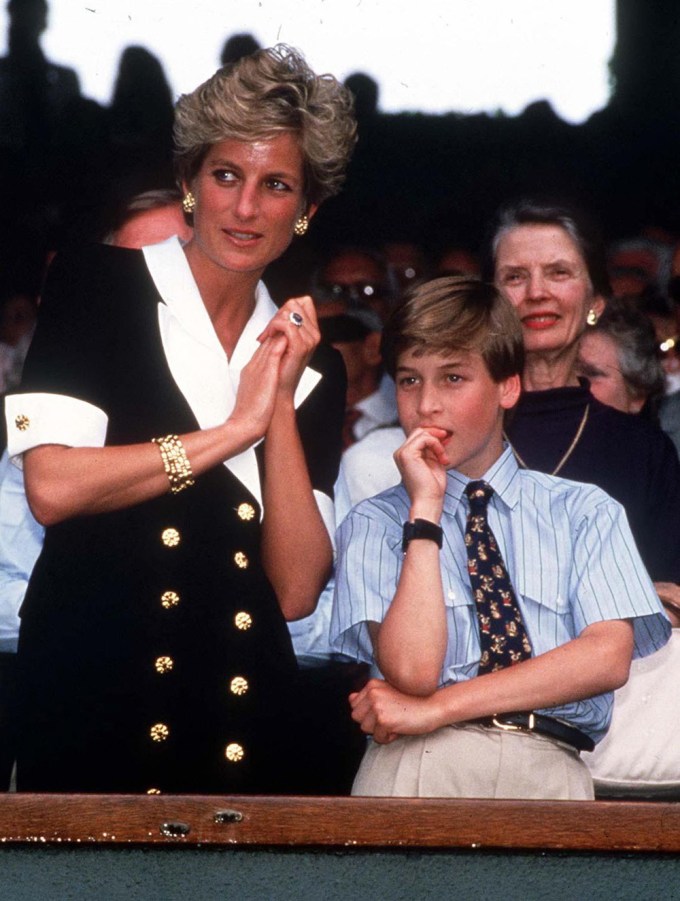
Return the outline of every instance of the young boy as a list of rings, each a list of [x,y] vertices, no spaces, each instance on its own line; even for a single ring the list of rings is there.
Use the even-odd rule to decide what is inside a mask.
[[[613,690],[626,682],[632,656],[651,654],[668,640],[670,627],[635,547],[622,507],[597,488],[521,469],[503,439],[503,417],[518,400],[523,359],[521,326],[511,305],[491,286],[460,278],[440,278],[415,288],[386,325],[382,346],[386,368],[396,379],[399,417],[407,438],[395,455],[403,483],[355,506],[338,531],[338,562],[331,634],[336,651],[372,663],[378,676],[350,698],[353,717],[371,737],[352,792],[363,795],[592,799],[592,780],[579,755],[604,736],[610,720]]]

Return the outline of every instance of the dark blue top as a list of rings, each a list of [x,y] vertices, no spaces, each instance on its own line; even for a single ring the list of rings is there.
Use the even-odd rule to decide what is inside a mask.
[[[590,394],[587,381],[583,380],[580,387],[569,387],[523,393],[506,426],[506,432],[515,449],[529,468],[551,474],[577,434],[586,405],[591,404],[588,419],[580,439],[559,474],[563,477],[599,486],[624,506],[642,558],[654,581],[680,582],[680,462],[670,439],[659,427],[635,415],[623,413],[599,402]]]

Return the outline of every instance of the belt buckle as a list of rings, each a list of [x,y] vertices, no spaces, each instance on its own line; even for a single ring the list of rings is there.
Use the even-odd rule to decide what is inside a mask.
[[[502,730],[511,732],[515,731],[524,732],[533,732],[535,729],[535,716],[533,712],[528,714],[528,721],[526,725],[518,725],[510,723],[504,723],[499,720],[497,714],[490,720],[494,726]]]

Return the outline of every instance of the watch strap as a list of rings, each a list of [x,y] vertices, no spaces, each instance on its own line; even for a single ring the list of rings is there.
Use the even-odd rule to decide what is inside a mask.
[[[434,541],[441,550],[443,542],[443,531],[441,526],[427,520],[417,518],[413,521],[408,521],[404,523],[403,529],[402,552],[405,553],[411,540],[422,539]]]

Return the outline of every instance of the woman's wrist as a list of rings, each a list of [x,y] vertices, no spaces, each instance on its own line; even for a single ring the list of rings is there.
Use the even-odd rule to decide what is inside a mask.
[[[225,459],[235,456],[253,445],[262,439],[266,432],[266,427],[255,419],[237,414],[232,414],[219,428],[221,438],[224,442],[227,452]]]
[[[291,427],[295,425],[297,421],[296,416],[296,410],[293,395],[285,391],[281,391],[277,394],[271,419],[267,431],[271,429],[272,426],[276,427],[280,425]]]

